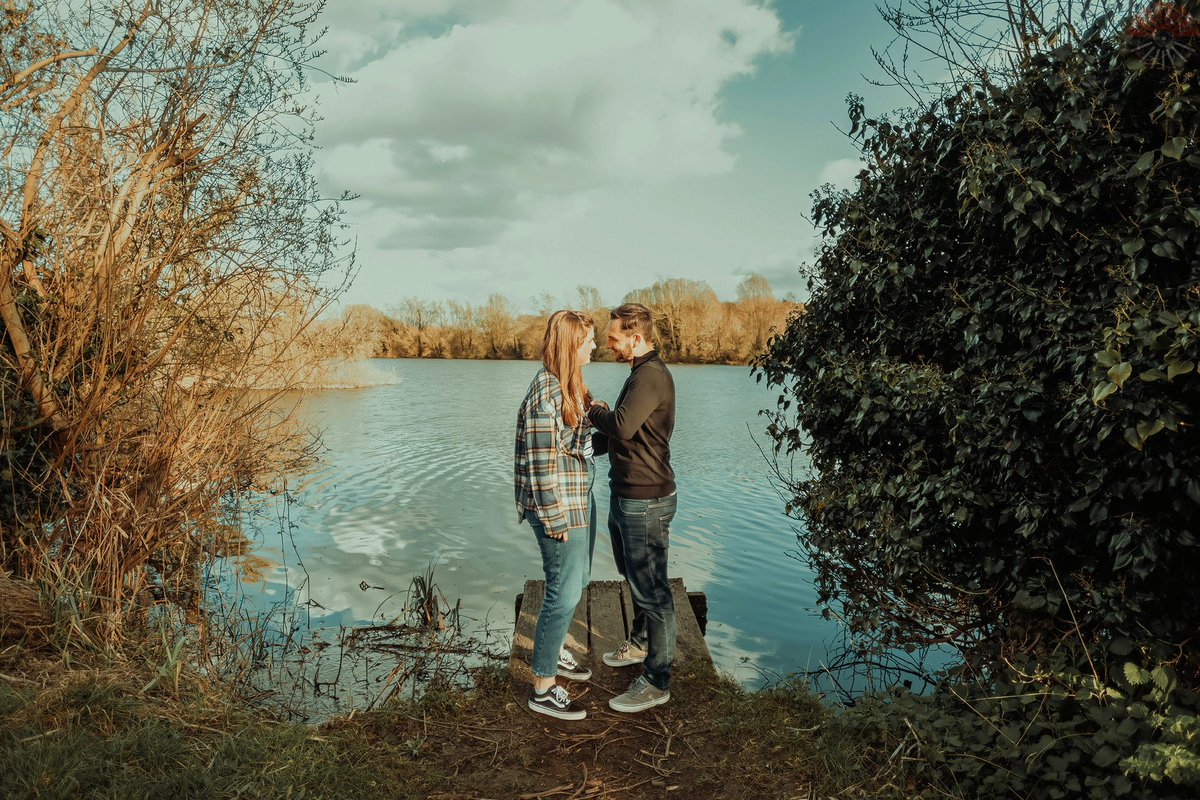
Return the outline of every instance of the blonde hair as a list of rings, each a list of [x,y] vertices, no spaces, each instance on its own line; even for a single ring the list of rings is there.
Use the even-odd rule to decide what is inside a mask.
[[[565,424],[573,428],[580,423],[580,405],[591,400],[591,395],[584,384],[578,351],[595,325],[589,316],[580,312],[568,310],[560,310],[553,313],[548,320],[542,348],[542,361],[546,369],[558,378],[563,394],[562,417]]]

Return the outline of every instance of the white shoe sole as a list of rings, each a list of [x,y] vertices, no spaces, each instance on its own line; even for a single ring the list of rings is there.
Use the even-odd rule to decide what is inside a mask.
[[[592,671],[584,669],[574,672],[567,671],[559,667],[557,675],[567,680],[580,682],[592,679]]]
[[[650,701],[647,701],[636,706],[622,706],[617,704],[617,698],[609,699],[608,704],[612,710],[622,713],[637,713],[664,704],[669,701],[670,697],[669,692],[661,697]]]
[[[531,711],[554,718],[567,721],[578,721],[586,718],[586,711],[579,711],[575,712],[567,711],[560,711],[528,701],[527,706]]]
[[[621,667],[642,664],[645,660],[645,656],[638,658],[631,658],[622,660],[614,658],[610,658],[610,654],[603,654],[602,659],[603,663],[611,667]]]

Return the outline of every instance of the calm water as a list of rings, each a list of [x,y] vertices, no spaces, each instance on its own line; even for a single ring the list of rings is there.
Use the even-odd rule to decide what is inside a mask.
[[[321,430],[326,451],[317,470],[291,480],[291,539],[263,536],[259,555],[271,562],[261,582],[245,588],[249,604],[266,607],[292,595],[298,584],[315,628],[364,624],[379,617],[381,606],[399,606],[413,576],[436,562],[436,582],[451,602],[461,597],[463,616],[507,639],[512,633],[513,601],[527,579],[542,577],[538,552],[528,525],[517,524],[512,491],[512,454],[516,412],[538,364],[531,362],[375,360],[361,364],[363,388],[314,391],[301,406],[307,423]],[[746,367],[672,366],[677,388],[677,422],[672,444],[680,507],[672,527],[670,575],[681,577],[689,589],[707,592],[709,607],[708,645],[717,665],[751,688],[762,683],[764,677],[818,667],[838,631],[814,612],[815,596],[807,569],[788,553],[795,551],[795,532],[753,437],[769,450],[758,410],[772,406],[776,394],[755,383]],[[585,378],[596,397],[613,401],[629,371],[626,365],[602,363],[585,367]],[[593,579],[617,579],[604,523],[609,500],[607,485],[598,479],[596,498],[601,513]]]

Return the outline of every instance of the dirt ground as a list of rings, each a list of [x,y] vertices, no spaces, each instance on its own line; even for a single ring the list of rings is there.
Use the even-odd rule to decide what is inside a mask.
[[[390,747],[409,748],[443,785],[427,796],[441,800],[491,798],[561,798],[575,800],[606,798],[821,798],[878,796],[874,791],[835,779],[841,751],[822,754],[818,738],[828,711],[807,692],[746,693],[708,670],[675,677],[669,703],[636,715],[609,711],[606,701],[636,675],[633,667],[612,675],[599,675],[591,683],[567,685],[590,713],[585,721],[565,722],[532,713],[526,707],[527,688],[503,674],[490,686],[484,685],[466,708],[431,693],[422,705],[331,724],[355,726]],[[831,780],[840,785],[836,794],[829,792]]]

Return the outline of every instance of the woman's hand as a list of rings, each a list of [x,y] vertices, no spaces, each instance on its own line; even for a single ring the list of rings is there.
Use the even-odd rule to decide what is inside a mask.
[[[547,537],[561,542],[567,542],[569,538],[569,534],[565,531],[561,534],[557,534],[551,531],[547,530],[546,533]]]

